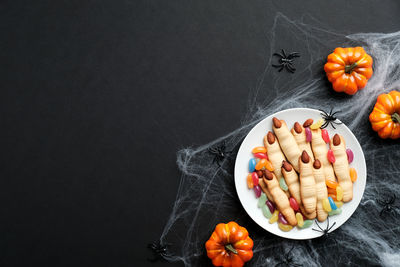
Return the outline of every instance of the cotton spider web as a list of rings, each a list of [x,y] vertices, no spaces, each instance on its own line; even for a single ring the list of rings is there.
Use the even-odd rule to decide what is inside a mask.
[[[235,150],[252,127],[268,115],[287,108],[306,107],[322,110],[328,110],[332,107],[341,110],[340,118],[353,132],[362,146],[368,168],[367,184],[360,206],[348,221],[335,231],[335,236],[340,234],[339,245],[332,246],[329,242],[315,242],[307,241],[297,242],[292,252],[296,264],[304,266],[332,266],[363,265],[394,266],[400,262],[400,244],[397,239],[400,233],[398,218],[387,220],[379,216],[382,207],[377,200],[380,193],[390,190],[396,195],[400,193],[400,184],[398,180],[400,173],[400,142],[379,139],[368,122],[368,117],[379,94],[400,88],[400,32],[386,34],[378,33],[363,33],[348,35],[337,33],[322,26],[310,16],[300,21],[293,21],[279,12],[275,17],[272,29],[267,33],[270,41],[269,51],[264,54],[271,55],[285,44],[288,51],[299,50],[302,55],[297,64],[297,72],[292,74],[278,73],[271,68],[272,58],[268,59],[255,87],[249,91],[248,107],[241,126],[234,131],[208,144],[195,148],[185,148],[178,152],[177,163],[182,173],[177,195],[171,214],[161,234],[162,243],[173,243],[170,249],[172,253],[166,259],[170,261],[181,261],[187,266],[206,266],[210,264],[205,252],[204,243],[208,239],[217,223],[233,220],[246,227],[254,241],[254,257],[246,266],[273,266],[282,261],[283,253],[280,259],[271,253],[274,247],[279,246],[288,250],[292,245],[291,241],[274,236],[259,227],[247,216],[238,199],[234,184],[232,164],[211,164],[215,156],[208,150],[223,141],[226,145],[226,151]],[[333,92],[321,70],[328,54],[337,46],[362,46],[374,58],[374,73],[365,88],[352,97]],[[291,40],[279,33],[290,32]],[[332,129],[330,124],[327,128]]]

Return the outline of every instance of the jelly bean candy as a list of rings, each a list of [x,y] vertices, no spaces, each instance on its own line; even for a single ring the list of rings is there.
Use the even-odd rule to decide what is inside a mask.
[[[322,201],[323,208],[326,212],[330,212],[332,209],[329,202],[328,198],[324,198]]]
[[[333,164],[334,162],[335,164],[335,157],[332,150],[330,149],[329,148],[327,155],[328,161]]]
[[[279,213],[278,216],[279,223],[280,222],[283,224],[288,224],[287,220],[285,218],[282,213]]]
[[[256,161],[253,157],[251,160],[250,158],[249,165],[249,172],[253,172],[255,170],[256,162]]]
[[[331,188],[327,188],[328,194],[336,194],[336,189]]]
[[[290,205],[294,211],[298,211],[299,210],[299,206],[296,200],[292,197],[291,196],[289,200],[290,204]]]
[[[330,141],[330,139],[328,131],[325,129],[321,129],[321,133],[322,137],[325,142],[325,143],[329,143]]]
[[[260,209],[263,205],[264,207],[267,200],[267,196],[262,192],[260,198],[258,200],[258,206]]]
[[[335,181],[329,180],[324,181],[326,182],[327,187],[331,188],[336,189],[336,188],[338,185],[339,184]]]
[[[307,127],[305,128],[306,142],[311,142],[312,138],[312,134],[311,130]]]
[[[309,127],[313,130],[315,130],[319,128],[323,125],[324,121],[324,119],[320,119],[316,122],[314,123]]]
[[[266,203],[266,204],[270,210],[272,214],[275,210],[275,207],[273,203],[272,202],[268,200]]]
[[[273,172],[274,170],[274,168],[271,162],[267,160],[266,165],[265,163],[265,168],[270,171]]]
[[[347,156],[348,158],[348,162],[349,164],[353,162],[354,156],[354,154],[351,149],[347,148],[349,149],[346,149]]]
[[[329,196],[328,198],[330,205],[332,209],[332,210],[336,210],[337,208],[337,206],[335,204],[333,199],[331,199],[333,198]]]
[[[302,226],[303,228],[304,223],[304,219],[302,214],[300,213],[296,213],[297,225],[297,226],[301,228]]]
[[[328,197],[331,197],[334,201],[338,201],[336,195],[337,194],[328,194]]]
[[[256,172],[254,172],[253,171],[252,176],[253,185],[256,186],[259,184],[259,178]]]
[[[283,231],[287,232],[293,229],[293,226],[289,225],[286,225],[279,222],[278,225],[279,228]]]
[[[252,174],[248,174],[247,179],[247,185],[249,189],[252,189],[254,187],[253,183]]]
[[[255,185],[253,189],[254,191],[257,199],[258,198],[261,196],[261,189],[259,185],[256,185],[256,187]]]
[[[288,189],[288,187],[283,177],[281,179],[280,177],[279,183],[282,190],[287,191]]]
[[[357,179],[357,173],[355,169],[354,168],[350,168],[350,177],[352,182],[355,182]]]
[[[269,209],[269,208],[265,205],[261,207],[262,212],[264,216],[268,219],[269,219],[273,216],[272,215]]]
[[[336,195],[337,201],[341,201],[343,198],[343,190],[339,185],[336,189]]]
[[[301,227],[302,229],[310,227],[313,223],[313,220],[305,220],[304,223],[303,227]]]
[[[255,169],[257,170],[261,170],[265,165],[267,161],[266,159],[262,159],[256,164]]]
[[[332,210],[332,211],[328,213],[330,217],[331,216],[341,214],[342,210],[341,208],[337,208],[336,210]]]
[[[343,202],[341,201],[334,201],[336,206],[338,207],[336,208],[341,208],[343,206]]]
[[[264,153],[264,155],[267,151],[265,147],[264,146],[261,146],[253,148],[252,152],[253,154],[260,153]]]
[[[269,223],[272,224],[278,221],[278,217],[279,211],[277,210],[276,209],[269,220]]]
[[[268,156],[264,153],[256,153],[255,152],[254,157],[261,159],[265,159],[268,160]]]

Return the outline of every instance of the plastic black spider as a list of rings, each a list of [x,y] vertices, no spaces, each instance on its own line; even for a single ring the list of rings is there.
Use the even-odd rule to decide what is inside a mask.
[[[322,229],[320,225],[319,225],[317,220],[315,220],[317,227],[318,225],[319,230],[317,229],[312,228],[312,230],[323,233],[324,234],[322,235],[327,237],[329,233],[329,231],[333,228],[336,223],[335,221],[329,228],[329,217],[327,217],[327,225],[326,229]]]
[[[297,70],[296,69],[293,65],[293,59],[297,57],[300,57],[300,54],[297,52],[293,52],[288,55],[287,56],[283,48],[282,51],[282,53],[274,53],[273,55],[280,57],[278,65],[272,64],[272,66],[280,69],[277,71],[281,72],[285,67],[289,72],[293,73]]]
[[[324,122],[320,128],[322,129],[327,127],[330,123],[335,130],[335,125],[339,125],[343,123],[341,122],[336,122],[337,118],[334,116],[340,111],[333,112],[333,108],[332,108],[329,113],[325,112],[326,111],[321,110],[322,113],[320,113],[322,116],[324,120]]]
[[[152,262],[155,262],[159,260],[166,259],[166,258],[171,256],[168,251],[167,246],[168,245],[163,245],[162,246],[161,241],[154,241],[153,243],[149,244],[148,243],[148,248],[152,250],[154,256],[152,257],[154,258],[148,259],[148,260]]]
[[[220,168],[221,166],[221,162],[228,156],[233,152],[231,151],[226,151],[226,145],[224,140],[221,144],[213,146],[209,148],[208,147],[208,152],[214,155],[213,164],[215,161]]]
[[[390,213],[394,211],[395,207],[396,209],[397,207],[393,205],[395,203],[396,199],[396,195],[394,193],[392,197],[388,199],[380,200],[378,198],[377,202],[382,206],[383,206],[382,210],[381,210],[379,215],[382,217],[382,215],[386,212]]]
[[[285,266],[293,266],[297,267],[302,266],[301,264],[297,264],[293,262],[293,256],[291,254],[292,249],[293,251],[294,245],[283,257],[283,258],[280,262],[275,265],[275,267],[284,265]]]

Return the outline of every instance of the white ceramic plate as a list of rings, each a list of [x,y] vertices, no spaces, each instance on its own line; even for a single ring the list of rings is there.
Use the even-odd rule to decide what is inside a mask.
[[[241,145],[236,158],[234,175],[236,189],[240,200],[245,210],[252,219],[264,229],[274,234],[285,238],[302,240],[315,238],[323,235],[319,232],[313,231],[312,228],[318,229],[315,220],[311,227],[304,229],[299,229],[295,226],[290,232],[285,232],[279,229],[277,223],[269,224],[268,219],[263,216],[261,209],[257,207],[257,199],[253,190],[247,188],[246,178],[248,174],[248,165],[249,161],[253,156],[251,151],[254,147],[263,145],[263,139],[267,132],[272,130],[272,118],[275,117],[285,120],[290,130],[296,121],[302,124],[307,119],[311,118],[315,121],[321,118],[321,112],[315,109],[303,108],[296,108],[294,109],[289,109],[278,112],[269,116],[257,124],[248,134]],[[359,177],[353,186],[353,200],[344,204],[340,215],[329,216],[330,225],[335,222],[337,222],[331,231],[335,230],[348,220],[357,208],[363,195],[366,183],[366,165],[364,155],[361,146],[354,135],[346,125],[343,124],[335,126],[336,130],[330,126],[326,128],[331,138],[336,132],[343,136],[346,142],[347,148],[351,148],[354,154],[354,159],[350,166],[355,168]],[[327,221],[318,224],[325,230]]]

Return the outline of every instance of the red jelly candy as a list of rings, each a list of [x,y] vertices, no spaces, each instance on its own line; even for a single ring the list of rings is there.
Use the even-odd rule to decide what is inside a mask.
[[[325,143],[329,143],[330,141],[329,133],[328,132],[326,129],[321,129],[321,131],[322,137],[325,142]]]
[[[255,152],[254,157],[261,159],[265,159],[268,160],[268,156],[264,153],[256,153]]]
[[[299,206],[296,200],[292,197],[291,196],[289,200],[290,204],[290,205],[294,211],[298,211],[299,210]]]
[[[253,185],[256,186],[259,184],[259,178],[256,172],[254,172],[253,171],[252,176]]]
[[[329,162],[333,164],[334,162],[335,164],[335,157],[333,152],[330,148],[328,151],[327,157]]]

